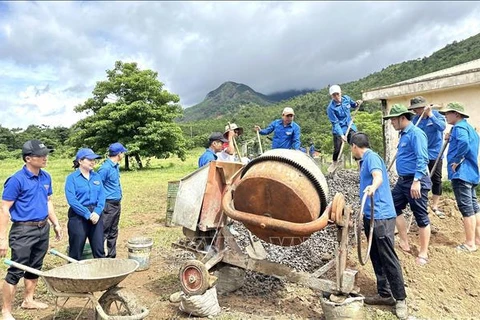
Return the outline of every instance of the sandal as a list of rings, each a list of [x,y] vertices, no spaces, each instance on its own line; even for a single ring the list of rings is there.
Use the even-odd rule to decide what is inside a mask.
[[[435,215],[441,219],[445,219],[446,217],[445,213],[444,213],[437,208],[438,209],[432,209]]]
[[[472,253],[477,251],[479,249],[477,248],[473,250],[469,248],[464,244],[460,244],[462,245],[457,246],[455,249],[460,252]]]
[[[419,256],[417,256],[416,260],[416,264],[422,266],[428,264],[428,258]]]

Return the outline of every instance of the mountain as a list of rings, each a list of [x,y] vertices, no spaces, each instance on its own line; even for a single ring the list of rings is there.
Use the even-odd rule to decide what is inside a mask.
[[[291,90],[278,92],[267,95],[268,99],[272,101],[279,102],[281,101],[290,99],[297,96],[305,94],[316,91],[313,89],[304,89],[302,90]]]
[[[184,110],[184,115],[181,121],[192,121],[210,118],[219,118],[224,116],[233,114],[241,108],[248,105],[256,105],[263,106],[270,105],[276,101],[270,100],[268,96],[262,94],[254,90],[247,85],[228,81],[219,86],[218,88],[208,93],[203,101],[200,103]]]

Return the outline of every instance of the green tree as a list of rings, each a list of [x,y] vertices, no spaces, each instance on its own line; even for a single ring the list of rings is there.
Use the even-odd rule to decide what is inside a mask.
[[[97,151],[106,149],[111,142],[119,141],[129,149],[129,155],[135,157],[139,167],[143,167],[141,157],[153,156],[159,158],[166,158],[172,155],[176,155],[184,161],[186,153],[186,141],[179,126],[173,120],[181,115],[183,110],[179,104],[179,96],[163,89],[164,84],[157,79],[157,73],[151,70],[140,70],[136,63],[125,63],[117,61],[113,70],[107,70],[107,80],[97,82],[96,86],[93,91],[93,97],[88,99],[82,104],[75,107],[75,112],[86,112],[88,116],[75,124],[69,143],[77,147],[89,147]],[[129,167],[129,158],[125,157],[125,162],[127,170]]]

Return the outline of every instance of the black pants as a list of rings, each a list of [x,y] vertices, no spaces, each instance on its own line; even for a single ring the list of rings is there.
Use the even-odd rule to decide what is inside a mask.
[[[40,270],[42,269],[43,261],[49,247],[49,236],[50,226],[48,222],[42,227],[26,225],[17,223],[13,223],[9,234],[9,245],[11,249],[11,260],[15,262],[20,263],[35,269]],[[29,279],[38,279],[37,275],[30,273],[14,267],[9,267],[5,279],[6,282],[12,285],[16,285],[22,277]]]
[[[388,297],[393,296],[397,300],[404,300],[406,297],[403,275],[400,263],[394,249],[394,234],[396,218],[375,220],[370,258],[372,262],[377,281],[377,290],[379,295],[383,297]],[[367,238],[369,237],[370,220],[365,218],[364,219],[364,227]]]
[[[121,205],[120,201],[115,201],[107,200],[101,218],[103,221],[104,237],[104,241],[106,241],[107,247],[107,258],[116,258],[116,246],[118,235],[118,226],[120,218],[121,210]]]
[[[439,159],[437,166],[431,177],[432,185],[432,194],[435,195],[442,195],[442,166],[443,162],[442,159]],[[432,170],[436,160],[429,160],[428,167],[430,171]]]
[[[92,250],[93,258],[105,258],[103,238],[103,222],[101,216],[96,225],[90,221],[75,213],[71,207],[68,212],[69,255],[72,259],[81,260],[82,255],[87,237],[88,239]]]
[[[342,140],[341,136],[337,135],[333,135],[334,152],[333,155],[333,161],[337,161],[339,156]],[[352,130],[350,130],[347,136],[347,143],[350,143],[352,135],[356,132]]]

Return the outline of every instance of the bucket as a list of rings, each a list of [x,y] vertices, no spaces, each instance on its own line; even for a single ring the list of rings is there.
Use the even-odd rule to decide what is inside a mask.
[[[172,218],[175,206],[175,203],[177,196],[180,181],[168,181],[167,196],[166,217],[165,224],[168,228],[176,225],[172,222]]]
[[[326,320],[345,320],[349,319],[356,320],[362,320],[366,318],[364,307],[364,297],[362,296],[351,295],[342,302],[340,303],[334,302],[328,299],[325,293],[321,299],[321,304],[325,319]]]
[[[87,242],[86,241],[83,252],[82,253],[81,260],[92,259],[93,259],[93,255],[91,247],[89,243]],[[66,254],[69,255],[69,245],[67,245]]]
[[[135,260],[139,263],[139,268],[135,271],[141,271],[149,269],[150,259],[150,255],[153,244],[153,240],[151,238],[143,237],[135,237],[128,240],[127,244],[128,252],[128,258]]]

